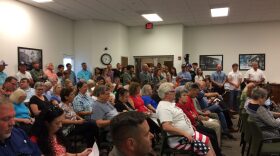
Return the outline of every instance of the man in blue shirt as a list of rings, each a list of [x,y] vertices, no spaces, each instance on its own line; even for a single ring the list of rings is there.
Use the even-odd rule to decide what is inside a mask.
[[[72,82],[73,85],[76,85],[76,76],[74,72],[73,70],[72,72],[72,65],[69,63],[67,63],[66,66],[67,69],[65,70],[67,70],[69,74],[69,78]]]
[[[84,61],[81,65],[82,65],[82,70],[78,72],[77,77],[79,81],[83,81],[87,82],[88,80],[92,78],[92,73],[91,72],[87,70],[87,65]]]
[[[3,85],[6,78],[7,78],[7,74],[4,72],[3,72],[5,68],[5,66],[9,65],[7,64],[2,60],[0,62],[0,86],[2,86]]]
[[[226,74],[222,71],[222,66],[221,64],[217,64],[216,69],[216,71],[211,74],[211,80],[213,84],[213,88],[214,92],[218,92],[221,96],[224,92],[224,85],[227,79],[227,78]]]
[[[178,76],[181,78],[180,85],[185,85],[186,82],[192,81],[192,77],[190,73],[187,69],[186,65],[184,64],[181,66],[182,70],[182,71],[178,73]]]
[[[30,140],[23,130],[14,127],[15,123],[14,116],[15,116],[15,112],[13,106],[13,104],[6,98],[1,97],[0,102],[0,155],[3,156],[16,156],[20,155],[29,156],[40,156],[41,154],[39,149],[37,145],[31,142]]]

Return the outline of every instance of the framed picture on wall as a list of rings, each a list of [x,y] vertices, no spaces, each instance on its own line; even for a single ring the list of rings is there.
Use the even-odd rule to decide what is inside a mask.
[[[259,67],[261,70],[265,70],[265,54],[263,53],[259,53],[261,54],[239,54],[239,70],[249,70],[251,67],[252,62],[258,62],[259,66]]]
[[[202,70],[205,71],[214,71],[216,70],[216,66],[217,64],[221,64],[223,68],[223,55],[200,55],[199,61],[199,65]]]
[[[27,70],[31,70],[32,68],[32,63],[36,61],[37,62],[40,64],[40,69],[42,69],[43,62],[42,61],[43,57],[42,53],[42,49],[38,49],[22,47],[18,47],[18,65],[22,63],[25,63],[27,66]]]

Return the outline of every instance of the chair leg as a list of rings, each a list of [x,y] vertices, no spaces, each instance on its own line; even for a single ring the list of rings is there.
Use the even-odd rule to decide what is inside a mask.
[[[250,153],[251,143],[250,141],[249,146],[247,152],[247,156],[249,156]]]

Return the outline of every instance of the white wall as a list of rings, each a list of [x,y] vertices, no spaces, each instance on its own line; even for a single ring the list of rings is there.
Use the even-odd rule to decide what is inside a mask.
[[[113,67],[119,62],[121,62],[121,56],[129,57],[128,48],[128,36],[127,27],[121,24],[112,22],[108,22],[96,20],[85,20],[83,21],[76,21],[75,24],[74,34],[75,42],[74,40],[75,53],[76,71],[79,71],[81,68],[81,62],[87,62],[88,64],[89,70],[93,70],[93,68],[98,67],[106,67],[101,63],[100,58],[103,53],[109,53],[112,57],[112,61],[111,63]],[[106,46],[108,49],[106,52],[104,49]]]
[[[174,55],[174,66],[179,70],[182,63],[182,60],[177,60],[178,56],[182,56],[183,48],[183,29],[184,29],[183,25],[170,25],[158,26],[154,26],[154,29],[148,30],[146,30],[144,26],[138,27],[129,27],[128,31],[129,39],[129,51],[131,54],[131,58],[129,63],[134,64],[133,60],[134,62],[133,56],[166,55]]]
[[[265,74],[269,82],[276,82],[280,83],[280,75],[278,71],[280,54],[279,52],[280,46],[279,42],[280,40],[280,22],[272,22],[270,23],[257,23],[243,24],[221,25],[214,26],[194,27],[185,27],[184,34],[184,53],[189,53],[191,62],[199,62],[199,55],[218,54],[224,55],[224,70],[227,74],[231,69],[231,65],[234,63],[238,63],[239,59],[239,54],[254,53],[266,53],[266,67]],[[205,72],[205,74],[209,74],[211,72]]]
[[[43,63],[53,62],[56,66],[58,63],[62,63],[63,58],[63,54],[73,54],[73,21],[55,14],[48,12],[42,10],[23,3],[12,0],[0,0],[0,42],[1,44],[0,49],[1,59],[5,60],[10,66],[7,66],[5,71],[10,75],[14,75],[17,70],[17,47],[19,46],[32,48],[43,49]]]

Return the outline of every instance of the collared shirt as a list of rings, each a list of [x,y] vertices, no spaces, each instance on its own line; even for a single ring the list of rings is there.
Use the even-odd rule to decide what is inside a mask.
[[[244,78],[249,79],[251,81],[261,81],[262,78],[266,79],[266,78],[262,70],[258,69],[257,70],[256,72],[253,68],[252,68],[248,70],[245,74]]]
[[[132,75],[127,72],[125,72],[125,74],[124,72],[122,76],[123,80],[123,85],[127,85],[130,80],[131,82],[132,76]]]
[[[98,120],[111,120],[114,116],[118,115],[118,113],[115,107],[111,104],[109,102],[103,103],[97,100],[97,101],[94,102],[93,109],[92,108],[93,114],[91,115],[91,119]]]
[[[39,82],[43,81],[43,79],[44,73],[42,69],[36,70],[37,69],[33,69],[30,71],[30,75],[31,74],[34,81],[35,82]]]
[[[69,79],[72,81],[73,85],[76,85],[76,76],[74,72],[72,70],[69,76]]]
[[[142,84],[146,84],[151,83],[152,79],[151,80],[151,75],[147,72],[141,72],[139,76],[140,80]]]
[[[35,89],[30,87],[28,89],[24,90],[26,94],[27,95],[25,100],[23,101],[25,102],[29,102],[31,97],[34,95],[35,95]]]
[[[82,80],[88,81],[90,78],[91,80],[92,74],[90,71],[86,70],[82,70],[78,72],[77,77],[79,80],[84,79]]]
[[[218,83],[223,83],[226,79],[226,74],[222,71],[218,72],[216,71],[212,73],[211,76],[211,80],[212,80]]]
[[[183,79],[187,81],[191,81],[192,79],[192,77],[190,73],[191,72],[185,71],[184,72],[182,71],[178,73],[178,76]]]
[[[242,75],[241,72],[237,71],[236,72],[232,71],[230,73],[229,71],[228,78],[230,80],[235,84],[236,84],[240,83],[240,79],[242,79]],[[230,84],[229,87],[230,85],[229,89],[232,90],[240,90],[240,85],[239,88],[235,88],[234,86]]]
[[[12,135],[3,142],[4,143],[0,142],[0,155],[3,156],[16,156],[20,155],[29,156],[40,156],[41,154],[39,149],[37,145],[31,142],[27,135],[25,134],[23,130],[17,128],[13,128],[11,134]]]
[[[73,105],[74,110],[76,113],[81,112],[92,112],[93,103],[93,99],[87,95],[86,94],[84,95],[80,93],[74,98]],[[84,119],[90,119],[90,115],[87,115],[82,117],[84,117]]]
[[[58,80],[58,77],[55,72],[51,71],[53,70],[46,69],[44,73],[45,73],[46,77],[47,76],[49,80]]]
[[[6,78],[7,78],[7,74],[4,72],[0,72],[0,85],[1,87],[4,83]]]
[[[17,80],[20,81],[22,78],[26,78],[30,80],[31,78],[32,80],[32,78],[31,74],[27,71],[26,70],[24,74],[19,71],[16,75]]]

